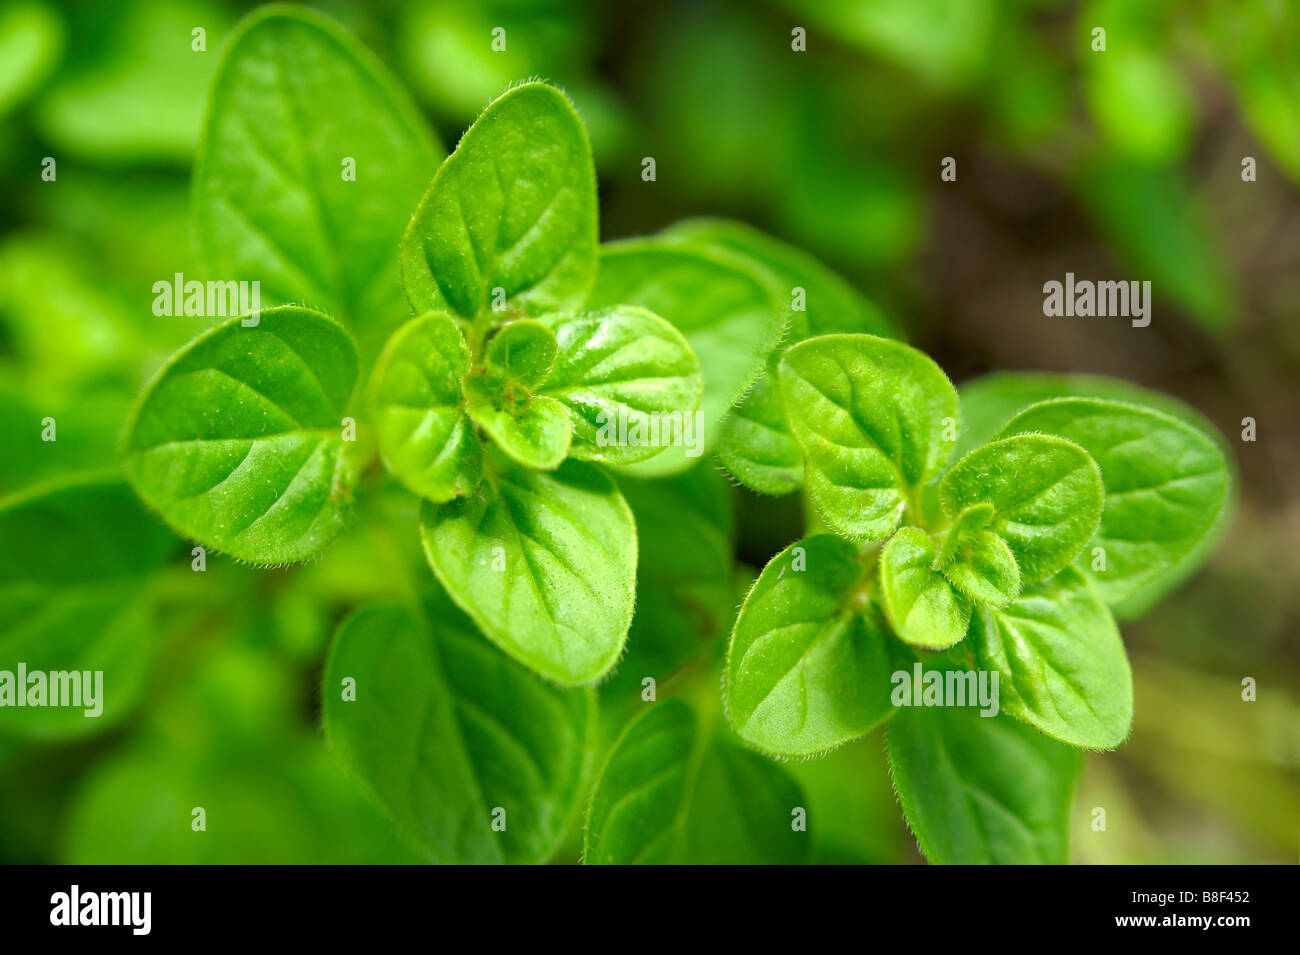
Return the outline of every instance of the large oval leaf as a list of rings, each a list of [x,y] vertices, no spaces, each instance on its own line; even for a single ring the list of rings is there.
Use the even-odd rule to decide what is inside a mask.
[[[332,20],[302,8],[274,7],[252,13],[230,37],[214,82],[195,169],[195,205],[199,235],[214,279],[259,281],[264,303],[300,302],[319,307],[352,324],[371,355],[405,315],[395,250],[412,211],[443,153],[418,111],[384,66]]]
[[[558,357],[539,393],[561,402],[575,422],[571,456],[611,464],[631,464],[657,455],[673,442],[683,442],[690,417],[698,409],[704,385],[700,364],[684,336],[673,325],[644,309],[633,306],[616,306],[583,314],[542,316],[539,320],[553,329],[559,345]]]
[[[793,829],[794,810],[807,807],[797,784],[775,764],[716,735],[700,724],[688,705],[676,699],[654,704],[627,727],[611,751],[597,781],[587,813],[583,859],[586,864],[797,864],[805,861],[811,850],[810,831]]]
[[[320,552],[342,528],[349,508],[351,475],[342,438],[342,419],[357,376],[357,351],[346,331],[321,313],[291,305],[263,312],[256,327],[243,327],[237,319],[208,331],[176,354],[141,394],[126,428],[126,469],[139,495],[181,534],[255,564],[274,564],[304,560]]]
[[[786,352],[780,366],[781,391],[792,430],[805,456],[807,492],[823,520],[838,534],[852,539],[881,540],[898,528],[905,506],[918,512],[921,487],[941,470],[950,456],[958,431],[959,412],[956,392],[940,368],[924,354],[898,342],[867,335],[826,335],[799,343]]]
[[[729,719],[743,740],[766,751],[785,756],[807,756],[822,753],[862,735],[891,715],[891,674],[897,667],[890,645],[891,638],[877,610],[855,595],[868,573],[852,543],[828,534],[797,541],[769,562],[745,600],[731,637],[726,670],[726,695]]]
[[[976,709],[964,707],[912,707],[901,710],[889,724],[888,742],[891,773],[906,820],[926,857],[935,864],[1062,864],[1068,861],[1069,811],[1073,789],[1081,763],[1080,753],[1007,716],[983,717]]]
[[[1099,464],[1106,497],[1099,527],[1079,557],[1078,567],[1095,582],[1103,598],[1122,618],[1138,615],[1187,577],[1204,558],[1217,539],[1229,512],[1233,486],[1231,469],[1221,445],[1201,429],[1158,411],[1122,402],[1097,399],[1071,398],[1044,402],[1027,408],[1005,425],[1004,434],[1033,430],[1061,436],[1082,445]]]
[[[685,336],[703,371],[703,390],[700,405],[700,427],[690,435],[693,447],[671,449],[635,467],[635,472],[644,475],[674,473],[699,461],[698,455],[716,445],[724,417],[760,376],[770,353],[784,333],[786,315],[776,296],[770,273],[755,267],[749,260],[724,250],[654,239],[639,239],[602,245],[599,275],[588,305],[597,308],[628,304],[642,307],[672,323]]]
[[[454,152],[438,170],[402,239],[400,258],[407,298],[416,312],[443,308],[470,320],[490,306],[494,289],[502,289],[506,302],[555,309],[580,306],[595,277],[598,239],[595,174],[586,130],[570,101],[556,87],[531,81],[511,89],[493,101],[462,138]]]
[[[1062,742],[1091,749],[1115,748],[1127,738],[1133,719],[1133,689],[1131,672],[1120,635],[1109,610],[1086,579],[1075,568],[1067,568],[1050,580],[1033,586],[1002,611],[978,611],[971,632],[971,645],[977,667],[999,673],[999,697],[1002,709]]]
[[[331,650],[322,691],[325,728],[330,744],[367,784],[401,829],[433,861],[443,863],[543,862],[555,850],[577,805],[594,721],[594,701],[590,690],[564,690],[545,684],[454,618],[459,615],[433,605],[420,615],[398,605],[362,608],[341,625]]]
[[[513,465],[494,454],[479,489],[471,496],[440,505],[426,502],[421,513],[421,533],[427,558],[452,597],[494,642],[536,671],[563,684],[588,684],[602,677],[620,657],[631,620],[635,589],[637,543],[632,513],[612,480],[596,466],[571,460],[549,473]]]
[[[939,487],[939,499],[945,513],[954,517],[974,506],[986,504],[994,508],[987,527],[1005,540],[1015,557],[1021,578],[1026,582],[1046,579],[1070,563],[1096,529],[1102,511],[1103,489],[1098,466],[1084,449],[1070,441],[1044,434],[1019,434],[982,446],[963,457],[944,476]]]

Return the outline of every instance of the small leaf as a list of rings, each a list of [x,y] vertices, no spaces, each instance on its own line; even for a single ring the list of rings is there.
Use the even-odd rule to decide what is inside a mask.
[[[879,567],[881,588],[888,617],[899,637],[913,646],[932,649],[946,648],[958,642],[965,636],[972,610],[971,600],[955,589],[945,576],[933,568],[936,558],[934,543],[924,531],[915,527],[905,527],[897,532],[883,548]]]
[[[982,446],[963,457],[942,479],[938,493],[944,512],[952,516],[975,504],[988,503],[996,509],[988,528],[1004,539],[1014,554],[1022,580],[1030,582],[1049,578],[1072,560],[1095,530],[1102,511],[1103,491],[1099,469],[1087,452],[1074,442],[1043,434],[1020,434]]]
[[[568,460],[553,472],[530,470],[490,455],[483,482],[472,496],[439,505],[426,502],[421,513],[421,533],[427,558],[451,596],[493,642],[536,671],[565,685],[588,684],[605,675],[621,654],[632,615],[636,569],[636,536],[632,513],[612,480],[592,464]]]
[[[959,546],[959,552],[952,562],[942,568],[942,573],[955,587],[977,603],[995,608],[1004,606],[1016,598],[1021,588],[1019,568],[1011,548],[1001,537],[991,531],[979,530],[965,543]]]
[[[321,313],[292,305],[262,312],[256,327],[242,327],[239,318],[208,331],[177,353],[143,391],[128,423],[125,445],[127,473],[140,496],[180,533],[251,563],[272,564],[305,560],[319,553],[342,528],[349,508],[351,476],[342,435],[342,419],[358,373],[356,348],[345,330]]]
[[[810,832],[793,830],[793,810],[806,804],[798,785],[777,765],[711,733],[680,699],[653,704],[626,728],[613,747],[598,778],[587,813],[583,858],[585,864],[797,864],[806,860],[811,850]]]
[[[438,170],[401,241],[400,261],[408,300],[414,310],[443,309],[472,320],[491,306],[495,288],[503,291],[507,303],[553,309],[580,307],[595,278],[598,240],[595,174],[585,127],[564,93],[542,82],[528,82],[505,92],[488,106],[462,138],[455,151]]]
[[[877,611],[856,593],[867,572],[853,544],[828,534],[798,541],[769,561],[745,600],[731,637],[726,670],[726,693],[730,722],[744,741],[782,757],[821,754],[865,734],[892,714],[890,675],[896,669],[887,630]]]
[[[520,387],[531,391],[539,386],[550,372],[557,356],[558,346],[554,332],[542,323],[527,318],[508,323],[492,337],[487,350],[486,365],[488,377],[503,386]]]
[[[439,503],[474,492],[481,477],[482,447],[462,407],[461,381],[469,370],[470,355],[462,335],[451,316],[435,313],[412,319],[393,334],[380,356],[371,375],[369,399],[381,454],[386,466],[411,492]]]
[[[794,434],[805,455],[807,490],[822,519],[839,535],[860,540],[881,540],[898,528],[905,506],[918,507],[920,488],[944,467],[955,441],[959,416],[956,392],[940,368],[925,355],[901,343],[866,335],[831,335],[807,340],[785,352],[780,373],[783,399]]]
[[[558,846],[578,799],[596,712],[590,691],[566,691],[547,685],[471,631],[455,611],[430,602],[419,615],[399,605],[372,606],[353,613],[339,628],[328,660],[322,692],[325,729],[330,744],[367,785],[403,831],[430,860],[439,863],[536,863],[545,861]],[[343,699],[344,679],[354,680],[355,699]]]
[[[511,459],[526,466],[547,469],[557,467],[567,455],[572,435],[572,424],[564,406],[552,399],[533,395],[532,391],[545,379],[555,361],[558,347],[554,334],[546,325],[526,319],[511,322],[498,331],[488,346],[485,364],[465,380],[468,414]]]
[[[394,251],[413,208],[443,154],[418,110],[382,64],[334,21],[306,9],[277,6],[251,13],[229,39],[213,84],[195,171],[195,205],[198,232],[214,279],[259,281],[265,303],[299,302],[318,307],[352,324],[372,355],[405,314]],[[345,177],[345,159],[354,161],[355,178]]]
[[[699,407],[704,384],[700,364],[685,337],[674,326],[650,312],[634,306],[615,306],[588,313],[546,315],[539,319],[554,331],[561,352],[539,393],[557,400],[567,408],[574,421],[574,442],[569,454],[575,457],[610,464],[631,464],[659,454],[668,443],[684,441],[688,419]],[[622,441],[623,436],[644,435],[639,441]]]
[[[684,448],[673,448],[631,468],[635,474],[649,476],[678,472],[698,462],[700,454],[716,445],[724,416],[739,402],[764,369],[766,361],[784,332],[786,317],[769,282],[771,273],[756,272],[748,260],[727,251],[653,239],[643,239],[604,244],[601,249],[600,271],[588,304],[591,309],[629,304],[639,306],[668,321],[684,335],[704,374],[698,428],[693,427]]]
[[[1030,587],[1017,601],[1000,611],[979,611],[971,631],[975,663],[980,669],[998,672],[1001,709],[1062,742],[1091,749],[1109,749],[1118,746],[1128,735],[1133,715],[1133,684],[1128,661],[1115,621],[1095,590],[1077,570],[1068,567],[1050,580]]]
[[[1046,737],[1035,730],[1005,716],[982,717],[976,709],[962,707],[914,707],[902,709],[889,724],[888,741],[891,773],[908,825],[929,861],[936,864],[1065,864],[1068,860],[1069,808],[1081,761],[1079,752]]]
[[[790,329],[785,343],[792,344],[814,335],[862,332],[891,338],[898,336],[876,307],[862,298],[848,283],[811,256],[742,223],[718,219],[688,219],[675,224],[663,232],[661,236],[719,247],[747,256],[775,276],[780,292],[790,300]],[[761,493],[782,494],[796,489],[803,484],[803,458],[790,429],[780,397],[775,354],[768,370],[726,420],[716,450],[729,471],[746,486]]]
[[[469,403],[468,413],[510,458],[522,465],[549,470],[558,466],[567,456],[572,436],[573,425],[569,414],[559,402],[545,397],[531,396],[515,409],[493,403],[481,404]]]

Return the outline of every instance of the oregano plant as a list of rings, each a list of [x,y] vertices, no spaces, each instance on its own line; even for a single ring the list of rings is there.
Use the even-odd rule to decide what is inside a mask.
[[[320,688],[325,737],[416,854],[430,862],[544,862],[580,840],[585,863],[813,861],[819,821],[787,760],[816,758],[884,726],[890,773],[907,823],[930,862],[1064,862],[1081,751],[1120,747],[1133,724],[1134,686],[1119,627],[1176,587],[1209,555],[1234,492],[1230,459],[1212,427],[1172,399],[1108,380],[1000,375],[959,388],[848,283],[811,257],[740,223],[700,217],[647,236],[601,242],[595,168],[584,122],[564,91],[543,81],[521,81],[488,104],[447,155],[388,70],[331,20],[291,7],[253,13],[229,38],[212,86],[193,187],[195,223],[213,280],[257,281],[265,307],[210,328],[170,358],[138,397],[121,443],[125,473],[139,500],[194,547],[262,568],[313,561],[364,519],[366,499],[400,493],[410,576],[381,601],[356,607],[337,627]],[[723,474],[752,494],[802,496],[808,531],[750,574],[734,560],[733,491]],[[41,527],[79,504],[79,484],[0,507],[0,521]],[[136,535],[138,560],[154,560],[159,544],[129,494],[107,534]],[[38,595],[46,570],[17,564],[2,573]]]

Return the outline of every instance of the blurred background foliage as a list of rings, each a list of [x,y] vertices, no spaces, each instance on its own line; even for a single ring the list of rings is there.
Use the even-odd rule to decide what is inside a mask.
[[[1217,423],[1241,468],[1241,500],[1229,532],[1207,569],[1141,622],[1124,627],[1137,681],[1133,738],[1115,754],[1090,757],[1075,807],[1078,862],[1295,862],[1300,827],[1300,10],[1290,0],[328,0],[314,5],[354,30],[407,84],[445,142],[511,81],[534,74],[561,84],[576,99],[596,148],[604,238],[650,232],[686,215],[740,218],[819,255],[870,297],[959,383],[993,369],[1043,369],[1117,375],[1180,397]],[[384,490],[362,501],[362,518],[319,562],[297,569],[253,571],[214,555],[197,575],[181,543],[148,582],[101,583],[133,611],[123,623],[141,660],[141,684],[129,710],[82,736],[0,720],[0,861],[410,861],[408,851],[323,747],[318,678],[334,624],[360,600],[428,586],[411,529],[413,502]],[[207,90],[225,35],[251,5],[217,0],[9,1],[0,6],[0,496],[113,464],[123,416],[143,381],[203,324],[192,318],[155,318],[153,282],[199,273],[188,213],[189,172]],[[732,584],[709,573],[735,547],[745,565],[759,566],[803,530],[799,501],[742,495],[702,472],[680,489],[628,488],[639,518],[700,512],[700,533],[643,553],[641,610],[631,652],[659,653],[665,668],[700,639],[717,647],[749,572]],[[792,765],[808,795],[820,858],[830,861],[919,860],[892,800],[879,731],[823,760]],[[1070,270],[1080,277],[1151,280],[1155,318],[1149,327],[1043,317],[1041,284]],[[637,689],[619,674],[601,694],[613,712]],[[196,839],[184,822],[202,804],[221,829]],[[41,418],[58,419],[58,442],[39,441]],[[1240,702],[1242,678],[1258,680],[1258,702]],[[957,182],[940,182],[942,157],[955,157]],[[1239,441],[1244,417],[1257,419],[1258,441]],[[1092,806],[1107,808],[1107,831],[1091,828]],[[641,180],[643,156],[656,158],[657,181]],[[42,159],[57,159],[57,181],[41,181]],[[206,52],[191,50],[191,30],[206,29]],[[806,30],[806,53],[791,50],[792,29]],[[1257,161],[1257,181],[1240,176],[1243,156]],[[1092,29],[1106,29],[1106,52],[1092,51]],[[491,50],[491,29],[504,26],[504,53]],[[638,628],[668,635],[654,646],[637,639]]]

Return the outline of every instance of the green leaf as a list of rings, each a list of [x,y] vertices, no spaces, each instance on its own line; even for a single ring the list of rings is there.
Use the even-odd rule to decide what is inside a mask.
[[[1075,568],[1067,568],[1049,581],[1031,586],[1017,601],[1000,611],[978,611],[971,632],[975,664],[979,669],[998,672],[1001,709],[1062,742],[1091,749],[1109,749],[1118,746],[1128,735],[1133,715],[1133,689],[1130,668],[1117,626],[1097,592]]]
[[[984,529],[984,525],[962,527],[962,517],[981,512],[981,520],[990,520],[995,512],[992,505],[984,504],[965,509],[944,542],[944,551],[952,550],[951,558],[945,561],[942,554],[939,559],[940,568],[944,576],[959,590],[977,603],[995,608],[1004,606],[1016,598],[1021,588],[1020,572],[1014,554],[1006,541],[994,532]]]
[[[491,340],[483,367],[477,369],[465,381],[468,414],[512,460],[527,466],[548,469],[558,466],[566,457],[572,437],[572,424],[565,408],[557,401],[530,393],[546,378],[555,360],[558,348],[554,334],[546,325],[525,319],[506,324]]]
[[[0,680],[0,700],[12,694],[0,708],[0,733],[38,739],[62,739],[100,733],[122,720],[139,700],[153,658],[157,632],[147,578],[175,548],[174,537],[144,509],[128,484],[112,473],[58,480],[0,501],[0,539],[10,543],[0,553],[0,672],[13,675]],[[68,690],[75,698],[57,706],[16,707],[18,694],[26,698],[32,687],[17,677],[20,664],[30,674],[57,672],[70,674],[57,691]],[[46,703],[51,705],[55,689],[49,677],[42,677]]]
[[[723,419],[758,378],[785,329],[786,316],[772,285],[770,273],[756,269],[748,259],[723,250],[655,239],[640,239],[602,245],[600,271],[589,301],[591,309],[627,304],[643,307],[674,325],[685,337],[704,374],[698,427],[693,427],[684,448],[674,448],[654,457],[651,461],[634,466],[634,473],[650,476],[681,471],[697,462],[699,454],[714,447],[721,432]]]
[[[1101,137],[1107,144],[1109,152],[1153,164],[1180,162],[1185,154],[1196,128],[1194,105],[1180,70],[1174,59],[1127,43],[1123,48],[1110,51],[1109,55],[1089,57],[1082,84],[1088,105]]]
[[[1004,539],[1015,556],[1022,581],[1031,582],[1050,577],[1076,557],[1096,528],[1102,511],[1103,491],[1099,468],[1084,448],[1070,441],[1044,434],[1018,434],[983,446],[962,457],[944,477],[939,486],[939,500],[946,515],[956,515],[972,505],[988,503],[996,509],[988,528]]]
[[[490,404],[470,404],[467,409],[470,415],[511,459],[525,466],[550,470],[558,466],[568,454],[573,428],[569,414],[560,403],[546,397],[532,396],[516,409]]]
[[[412,492],[439,503],[474,492],[482,475],[482,447],[462,406],[462,380],[470,368],[470,354],[458,326],[450,316],[434,313],[412,319],[391,335],[371,374],[368,397],[382,458],[388,470]]]
[[[653,704],[627,727],[613,747],[600,774],[587,811],[583,857],[585,864],[797,864],[806,860],[811,850],[810,832],[792,829],[793,811],[806,805],[799,787],[782,769],[765,759],[715,735],[678,699]]]
[[[666,238],[676,238],[723,248],[748,257],[773,274],[790,308],[790,328],[785,343],[799,342],[812,335],[861,332],[893,338],[898,336],[877,308],[861,297],[848,283],[811,256],[742,223],[718,219],[688,219],[675,224],[660,234]],[[776,379],[776,355],[767,371],[724,423],[716,451],[727,468],[742,484],[761,493],[782,494],[799,488],[803,482],[803,458],[789,428]]]
[[[958,431],[959,412],[956,392],[940,368],[925,355],[901,343],[866,335],[830,335],[804,341],[787,351],[780,365],[781,392],[793,432],[805,456],[807,491],[822,520],[839,535],[860,540],[885,539],[899,526],[905,506],[916,512],[922,485],[938,474],[948,459]]]
[[[1075,187],[1083,206],[1100,234],[1131,275],[1147,277],[1162,296],[1167,296],[1210,333],[1220,336],[1230,329],[1243,312],[1228,264],[1229,258],[1219,242],[1195,183],[1189,180],[1182,165],[1137,162],[1100,149],[1077,176]]]
[[[530,390],[537,388],[546,378],[554,365],[558,351],[558,344],[554,332],[547,326],[535,320],[521,319],[505,325],[491,338],[486,355],[486,370],[488,378],[503,389],[514,387]]]
[[[406,314],[394,252],[413,209],[442,154],[421,115],[384,66],[334,21],[303,8],[276,6],[254,12],[241,23],[227,44],[213,85],[195,170],[195,203],[198,231],[214,279],[260,281],[263,301],[307,303],[340,317],[355,328],[367,354],[373,354]],[[355,179],[346,174],[354,160]]]
[[[508,304],[557,309],[580,307],[595,277],[598,236],[595,176],[587,133],[575,109],[562,92],[542,82],[529,82],[511,89],[493,101],[463,136],[455,151],[438,170],[401,241],[400,259],[407,298],[414,310],[443,309],[472,320],[489,308],[495,289],[501,289]]]
[[[659,234],[665,239],[683,239],[691,243],[718,246],[753,259],[776,276],[791,303],[790,342],[797,342],[807,337],[837,333],[864,333],[896,339],[897,332],[879,309],[860,295],[851,285],[811,255],[741,222],[709,218],[680,220]],[[795,289],[803,289],[803,308],[794,308]]]
[[[38,0],[25,0],[7,5],[0,13],[0,118],[5,117],[39,87],[57,65],[64,41],[64,28],[60,16],[45,3]]]
[[[596,466],[569,460],[552,472],[533,471],[490,456],[483,483],[472,496],[439,505],[426,502],[420,514],[422,539],[429,563],[454,600],[496,644],[538,672],[565,685],[588,684],[603,676],[621,655],[632,614],[635,586],[637,543],[632,513],[612,480]]]
[[[198,24],[205,28],[210,45],[229,31],[228,8],[207,0],[125,0],[111,7],[69,9],[60,14],[68,20],[68,36],[55,39],[69,48],[62,57],[60,48],[46,51],[57,71],[31,111],[29,120],[53,156],[113,167],[185,165],[192,159],[199,133],[203,99],[217,62],[214,53],[193,51],[191,30]],[[13,50],[5,50],[6,61]]]
[[[353,613],[340,627],[331,650],[322,690],[325,728],[330,744],[365,782],[398,825],[431,860],[440,863],[539,863],[555,852],[577,803],[596,712],[591,691],[565,691],[545,684],[466,627],[454,612],[430,603],[420,615],[398,605],[373,606]],[[344,680],[354,680],[355,699],[345,699]],[[504,829],[494,830],[494,813],[504,809]]]
[[[569,452],[574,457],[615,465],[639,462],[660,453],[669,443],[685,441],[685,428],[702,400],[703,380],[700,364],[685,337],[673,325],[640,307],[619,305],[580,315],[556,314],[539,318],[553,330],[559,343],[559,356],[539,393],[562,403],[574,421],[574,443]]]
[[[853,544],[826,534],[797,541],[769,562],[746,598],[731,637],[724,680],[730,723],[745,742],[782,756],[807,756],[823,753],[864,734],[892,714],[890,674],[897,668],[884,622],[860,592],[867,571]]]
[[[678,667],[704,654],[713,654],[736,613],[736,591],[733,568],[733,528],[730,488],[720,470],[702,466],[669,478],[646,480],[622,477],[618,483],[634,515],[638,537],[637,604],[627,642],[627,652],[602,688],[602,701],[641,705],[642,681],[649,676],[662,685]]]
[[[785,494],[802,487],[804,482],[804,462],[803,455],[791,432],[776,375],[769,373],[757,380],[745,398],[724,421],[717,448],[718,456],[730,473],[743,485],[760,493],[771,494]]]
[[[426,860],[402,840],[392,823],[343,766],[314,738],[295,745],[279,745],[241,758],[200,752],[188,739],[194,727],[168,727],[175,739],[138,741],[96,762],[70,801],[60,862],[79,865],[310,864],[416,864]],[[159,819],[188,821],[196,804],[205,808],[210,825],[220,824],[220,839],[201,838],[187,825],[159,825]]]
[[[344,329],[321,313],[292,305],[262,312],[257,326],[243,327],[239,318],[208,331],[177,353],[143,391],[128,422],[124,449],[128,474],[139,495],[181,534],[247,562],[271,564],[305,560],[319,553],[342,528],[350,505],[351,474],[342,437],[342,419],[357,376],[357,356],[354,344]]]
[[[1131,404],[1097,399],[1070,398],[1044,402],[1024,410],[1002,429],[1007,433],[1031,430],[1062,436],[1083,446],[1099,465],[1106,498],[1099,528],[1079,556],[1077,566],[1095,582],[1103,599],[1123,618],[1138,615],[1184,580],[1204,559],[1217,540],[1229,512],[1234,480],[1225,452],[1217,440],[1192,425],[1155,410]],[[1098,560],[1097,546],[1104,550],[1104,565]]]
[[[84,863],[415,863],[425,860],[402,840],[392,822],[302,718],[296,701],[302,692],[301,672],[269,650],[218,623],[217,630],[186,644],[187,665],[169,670],[168,677],[153,684],[151,704],[132,729],[82,773],[68,806],[61,861]],[[205,808],[211,841],[189,828],[194,806]],[[179,820],[179,825],[159,825],[159,820]]]
[[[1109,399],[1150,407],[1179,419],[1209,435],[1216,435],[1214,426],[1200,414],[1180,401],[1163,393],[1146,389],[1125,380],[1096,375],[1025,372],[994,372],[963,383],[959,388],[963,417],[963,430],[958,447],[959,456],[996,438],[1002,427],[1018,412],[1037,402],[1057,397],[1081,397]]]
[[[56,589],[33,586],[7,586],[0,590],[0,673],[15,675],[0,679],[0,733],[41,740],[66,739],[100,733],[121,722],[140,699],[155,652],[158,634],[152,601],[124,582]],[[17,707],[15,694],[25,694],[31,700],[33,674],[38,674],[45,705]],[[70,694],[61,705],[52,705],[56,690],[51,673],[60,673],[58,692]],[[18,684],[20,666],[27,672],[27,686]]]
[[[54,480],[0,500],[0,539],[9,543],[0,550],[0,588],[14,584],[30,584],[61,588],[139,578],[161,564],[175,548],[175,539],[143,508],[127,483],[114,474],[99,474]]]
[[[902,709],[889,724],[888,741],[891,775],[908,824],[927,858],[934,864],[1065,864],[1068,860],[1069,809],[1075,781],[1081,764],[1081,754],[1008,717],[981,717],[978,710],[966,707],[911,707]]]
[[[933,541],[921,528],[905,527],[898,531],[883,548],[879,565],[881,589],[889,619],[899,637],[913,646],[931,649],[942,649],[957,643],[965,636],[972,610],[971,600],[956,590],[946,577],[935,569],[936,553]]]

